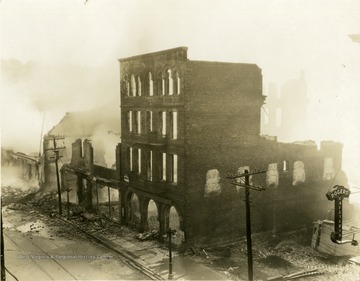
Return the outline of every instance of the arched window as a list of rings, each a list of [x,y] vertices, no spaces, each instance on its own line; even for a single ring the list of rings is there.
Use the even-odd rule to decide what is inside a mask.
[[[130,83],[127,79],[126,84],[127,97],[128,96],[130,96]]]
[[[180,88],[180,84],[181,86],[180,82],[180,78],[178,73],[177,75],[177,94],[179,95],[181,93]]]
[[[150,71],[148,74],[149,93],[149,96],[153,96],[153,84],[152,75]]]
[[[132,132],[133,130],[133,125],[132,127],[133,123],[133,111],[129,111],[128,114],[128,126],[129,132]]]
[[[164,77],[162,77],[162,79],[161,84],[162,82],[161,87],[161,95],[163,95],[164,97],[165,93],[166,85],[166,81]]]
[[[177,72],[175,72],[173,76],[174,76],[173,81],[174,85],[173,89],[174,87],[174,91],[176,95],[179,95],[180,93],[180,80],[179,73]]]
[[[169,68],[167,71],[167,87],[168,93],[169,95],[173,95],[173,83],[172,72]]]
[[[136,94],[136,81],[134,75],[131,75],[131,90],[132,96],[134,96],[135,98]]]
[[[156,204],[153,200],[150,200],[148,204],[147,213],[147,221],[149,229],[149,230],[154,231],[158,231],[160,227],[160,224],[158,220],[158,210]]]
[[[130,96],[130,84],[129,80],[127,76],[126,75],[123,79],[123,84],[124,94],[125,92],[127,96]]]
[[[141,96],[142,93],[141,92],[142,88],[140,75],[139,77],[138,75],[137,80],[137,85],[138,83],[137,87],[138,93],[137,91],[139,97],[140,96]]]
[[[141,219],[140,205],[139,201],[140,202],[137,195],[133,193],[130,198],[130,200],[128,204],[128,214],[129,218],[128,219],[131,224],[140,225]]]

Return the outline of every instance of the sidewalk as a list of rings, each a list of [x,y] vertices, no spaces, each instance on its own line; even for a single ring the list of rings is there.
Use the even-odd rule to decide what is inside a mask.
[[[168,249],[162,247],[156,241],[141,241],[134,238],[135,233],[128,229],[125,230],[127,235],[112,235],[100,233],[99,231],[87,232],[91,237],[101,244],[110,247],[136,265],[147,268],[149,273],[159,279],[167,280],[169,271],[169,254]],[[173,280],[228,280],[228,277],[223,273],[217,271],[203,264],[194,261],[191,257],[179,255],[176,251],[172,251],[173,271]],[[77,227],[75,223],[70,221],[67,222]]]

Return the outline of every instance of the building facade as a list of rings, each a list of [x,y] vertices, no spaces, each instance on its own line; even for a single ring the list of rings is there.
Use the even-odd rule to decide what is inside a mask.
[[[74,201],[92,207],[101,208],[101,197],[108,208],[107,212],[122,224],[133,227],[142,233],[154,231],[161,242],[169,227],[178,231],[174,243],[183,246],[210,246],[235,242],[245,235],[245,211],[243,189],[233,186],[227,177],[228,173],[242,173],[246,170],[265,169],[266,173],[250,177],[250,184],[266,186],[266,191],[251,191],[252,201],[256,204],[251,208],[252,232],[282,232],[313,225],[313,221],[326,217],[329,209],[333,207],[324,194],[335,184],[347,185],[346,174],[342,170],[342,144],[325,140],[318,148],[315,142],[280,143],[274,138],[260,136],[261,109],[266,97],[262,95],[262,73],[258,65],[250,64],[196,61],[187,59],[187,47],[182,47],[153,53],[120,59],[121,142],[116,148],[116,166],[114,170],[94,165],[92,143],[85,140],[83,148],[80,139],[73,144],[72,161],[62,167],[63,190],[70,187],[75,197]]]
[[[256,168],[268,169],[267,174],[252,179],[254,183],[267,185],[269,189],[264,197],[257,196],[262,207],[254,211],[255,231],[293,229],[294,218],[304,211],[311,218],[327,211],[315,204],[309,208],[309,202],[319,200],[329,187],[329,181],[334,178],[334,173],[324,179],[324,161],[328,161],[330,171],[341,169],[342,144],[324,142],[319,151],[314,143],[283,144],[260,137],[261,109],[265,99],[262,93],[262,73],[258,65],[250,64],[195,61],[187,59],[187,47],[181,47],[155,53],[120,59],[121,99],[121,178],[124,184],[122,197],[126,223],[138,223],[141,231],[148,229],[147,213],[149,201],[154,200],[157,209],[160,233],[164,232],[172,222],[168,211],[174,207],[179,219],[179,228],[183,242],[205,245],[233,241],[243,234],[245,217],[243,205],[239,194],[226,177],[227,173]],[[132,207],[134,201],[138,201],[138,218],[134,218]],[[308,185],[308,189],[294,186]],[[277,216],[283,216],[281,224]],[[297,220],[299,226],[305,221]]]

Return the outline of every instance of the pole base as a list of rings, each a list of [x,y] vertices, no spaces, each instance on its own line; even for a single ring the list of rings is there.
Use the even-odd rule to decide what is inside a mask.
[[[172,280],[173,278],[173,274],[168,274],[168,280]]]

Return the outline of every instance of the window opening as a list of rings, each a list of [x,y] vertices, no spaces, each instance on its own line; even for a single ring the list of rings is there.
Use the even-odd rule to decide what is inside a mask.
[[[162,172],[161,179],[165,181],[166,181],[166,153],[162,153],[162,165],[161,174]]]
[[[139,75],[137,81],[138,79],[137,83],[138,81],[138,88],[137,86],[138,92],[138,96],[141,96],[142,95],[141,90],[142,90],[141,79]]]
[[[141,134],[141,111],[137,111],[137,133],[140,134]]]
[[[136,83],[134,75],[131,75],[131,88],[132,96],[135,97],[136,95]]]
[[[148,75],[149,83],[149,96],[153,96],[153,84],[152,75],[150,71]]]
[[[172,139],[177,139],[177,112],[172,112]]]
[[[138,149],[138,172],[140,175],[142,170],[141,169],[141,149]]]
[[[133,121],[133,117],[132,119],[133,115],[133,113],[134,112],[130,111],[128,113],[128,124],[129,132],[132,132],[133,130],[133,125],[132,127]]]
[[[178,157],[175,153],[173,156],[172,154],[172,172],[171,176],[172,176],[171,178],[173,183],[177,183],[178,179]]]
[[[130,147],[129,152],[129,165],[130,171],[133,171],[133,149],[134,148]]]
[[[173,95],[173,82],[172,73],[170,69],[169,68],[167,72],[168,76],[168,93],[169,95]]]

